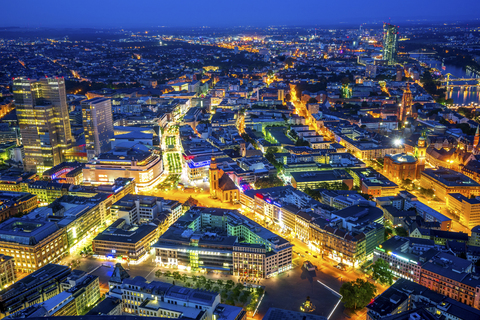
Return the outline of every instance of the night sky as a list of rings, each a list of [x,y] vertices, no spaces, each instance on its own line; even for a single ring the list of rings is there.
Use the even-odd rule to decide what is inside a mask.
[[[108,0],[5,0],[0,2],[0,7],[3,14],[0,20],[0,26],[37,27],[126,27],[154,27],[158,26],[181,27],[207,26],[216,27],[285,25],[347,25],[387,21],[390,17],[392,23],[404,24],[409,20],[447,21],[476,19],[479,23],[480,0],[386,0],[380,1],[370,0],[256,0]]]

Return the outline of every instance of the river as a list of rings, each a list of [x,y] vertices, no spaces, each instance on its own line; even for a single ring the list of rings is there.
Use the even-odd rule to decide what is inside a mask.
[[[411,55],[411,57],[416,59],[426,64],[432,68],[436,68],[444,75],[448,73],[453,75],[458,78],[480,78],[480,75],[472,72],[463,68],[454,65],[448,64],[444,64],[440,61],[432,58],[432,56],[426,55]],[[472,86],[466,90],[458,87],[455,87],[447,92],[446,99],[453,99],[454,103],[458,105],[480,104],[480,88],[477,86]]]

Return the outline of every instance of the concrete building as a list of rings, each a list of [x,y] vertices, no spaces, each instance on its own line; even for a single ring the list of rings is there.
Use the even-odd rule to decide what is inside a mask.
[[[0,191],[0,223],[14,216],[27,214],[38,207],[37,196],[33,194],[24,192],[18,192]]]
[[[194,207],[188,211],[160,237],[158,243],[153,246],[156,252],[156,264],[176,266],[180,269],[202,269],[242,276],[249,276],[262,278],[269,277],[288,270],[292,267],[292,244],[235,211],[223,209]],[[239,243],[239,237],[242,237],[243,241]]]
[[[118,178],[134,178],[137,186],[139,190],[151,187],[159,181],[163,168],[162,157],[144,145],[136,144],[132,146],[129,144],[127,145],[117,145],[113,150],[99,155],[88,163],[83,170],[84,179],[85,183],[98,184],[112,183]]]
[[[0,254],[0,287],[2,288],[6,288],[16,282],[16,273],[15,269],[14,258],[13,257],[2,254]]]
[[[86,143],[87,159],[90,160],[95,156],[107,152],[111,150],[111,141],[114,136],[114,132],[112,116],[112,108],[110,99],[101,98],[97,97],[92,99],[86,100],[81,102],[84,133]]]
[[[15,269],[19,272],[30,273],[40,268],[49,263],[55,263],[68,254],[68,244],[66,231],[53,222],[32,220],[25,218],[12,218],[0,224],[0,253],[14,257],[15,261]]]
[[[347,266],[357,267],[373,257],[374,249],[384,241],[383,211],[378,208],[369,205],[361,204],[362,205],[353,206],[331,213],[329,220],[321,218],[315,220],[310,223],[310,240],[312,250],[337,262],[346,264]]]
[[[98,194],[90,198],[75,196],[62,196],[46,207],[40,208],[31,212],[26,218],[30,221],[47,221],[54,224],[66,232],[68,246],[70,253],[77,252],[90,244],[94,236],[102,226],[110,225],[111,217],[110,209],[111,205],[111,201],[108,195],[104,194]]]
[[[159,197],[128,194],[113,204],[112,209],[112,214],[115,219],[124,219],[127,225],[138,225],[151,222],[158,218],[163,214],[167,215],[167,220],[168,226],[172,225],[183,213],[181,204],[177,201],[164,199]]]
[[[220,303],[220,295],[214,292],[187,288],[174,285],[158,281],[147,282],[143,277],[136,277],[132,279],[128,277],[124,277],[120,280],[113,276],[109,283],[110,289],[108,296],[114,298],[122,299],[123,312],[133,315],[139,315],[145,317],[160,317],[186,319],[207,320],[221,319],[221,311],[228,308],[233,319],[244,319],[245,314],[242,308],[224,305]]]
[[[25,154],[24,166],[26,171],[36,171],[40,173],[64,161],[64,154],[71,148],[72,138],[68,109],[66,98],[65,83],[65,79],[56,77],[57,78],[47,78],[36,80],[21,78],[14,79],[13,84],[13,89],[16,108]]]
[[[448,193],[445,199],[446,205],[448,210],[460,218],[460,223],[466,226],[470,229],[480,224],[480,201],[477,197],[472,199],[465,196],[459,193]]]
[[[33,305],[47,300],[63,291],[61,284],[71,272],[70,268],[66,266],[51,264],[47,264],[38,270],[22,279],[6,289],[0,291],[0,315],[4,317]]]
[[[143,224],[139,226],[129,226],[124,219],[119,219],[93,239],[92,244],[93,251],[100,257],[113,259],[120,258],[131,263],[138,263],[144,259],[149,252],[151,247],[158,239],[158,226],[152,223],[150,224]]]
[[[303,191],[307,188],[314,189],[320,188],[322,184],[340,184],[345,183],[349,189],[353,189],[353,178],[344,170],[335,169],[333,170],[327,170],[312,172],[304,173],[306,172],[292,172],[291,175],[292,176],[291,180],[292,186],[298,189]]]
[[[465,174],[441,167],[437,169],[426,169],[422,172],[420,180],[420,186],[426,189],[433,189],[435,192],[435,196],[444,201],[449,193],[459,193],[469,198],[471,195],[478,196],[480,195],[480,184],[464,175]]]

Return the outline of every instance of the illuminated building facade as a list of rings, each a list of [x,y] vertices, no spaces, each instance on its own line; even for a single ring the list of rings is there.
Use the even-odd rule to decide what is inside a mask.
[[[68,246],[71,253],[79,251],[90,244],[93,237],[104,226],[108,225],[111,220],[110,208],[111,204],[110,195],[104,194],[98,194],[92,197],[66,196],[60,197],[47,207],[43,207],[33,211],[25,217],[33,221],[43,221],[54,222],[59,227],[65,230],[67,237]]]
[[[384,173],[386,177],[394,181],[402,181],[406,179],[413,180],[419,178],[420,174],[417,168],[418,160],[413,156],[403,153],[397,154],[389,155],[385,156],[384,161]]]
[[[55,296],[63,291],[61,284],[67,277],[71,273],[71,269],[67,266],[48,263],[40,269],[20,280],[6,289],[0,291],[0,316],[4,317],[31,306],[37,303],[43,302]]]
[[[471,199],[459,193],[448,193],[445,200],[447,209],[455,215],[459,217],[459,222],[464,225],[471,229],[476,226],[480,225],[480,200],[476,198]]]
[[[95,156],[108,151],[111,150],[111,140],[114,136],[114,132],[112,116],[112,108],[110,99],[100,98],[98,97],[81,102],[83,123],[86,144],[87,158],[89,161]]]
[[[140,225],[145,223],[149,223],[159,218],[163,220],[162,215],[166,215],[166,223],[170,226],[183,214],[182,205],[177,201],[164,199],[160,197],[128,194],[114,203],[112,207],[112,214],[115,218],[124,219],[128,225],[133,225],[131,224]]]
[[[188,211],[160,237],[159,241],[154,246],[156,253],[156,263],[162,265],[174,265],[181,269],[203,269],[243,276],[248,276],[264,278],[289,270],[292,266],[292,244],[235,211],[213,208],[199,208],[195,207]],[[241,243],[237,240],[241,237],[243,239]],[[207,230],[218,230],[214,233]]]
[[[218,199],[223,202],[230,202],[235,203],[239,202],[240,192],[238,188],[229,176],[222,170],[218,168],[215,157],[211,157],[209,172],[210,190],[211,198]]]
[[[195,289],[178,286],[163,282],[157,281],[147,282],[143,277],[127,278],[123,278],[119,284],[117,277],[112,277],[109,283],[110,290],[108,296],[121,299],[123,307],[123,312],[133,315],[148,317],[162,317],[174,319],[181,318],[204,320],[224,319],[216,315],[216,310],[217,306],[222,306],[220,296],[217,292]],[[231,313],[232,319],[243,319],[243,317]],[[235,308],[235,311],[240,314],[244,314],[241,308]]]
[[[62,259],[68,252],[68,245],[67,236],[65,230],[58,227],[58,225],[52,222],[36,221],[24,218],[11,218],[0,225],[0,253],[14,257],[15,261],[15,269],[19,272],[30,273],[40,268],[49,263],[54,263]]]
[[[127,147],[117,146],[112,150],[106,153],[102,153],[88,163],[83,170],[84,182],[94,184],[99,184],[112,183],[118,178],[135,178],[136,185],[139,190],[151,188],[159,181],[163,168],[162,157],[149,149],[149,148],[141,144],[137,144],[131,147]]]
[[[71,148],[72,142],[72,138],[68,108],[66,100],[65,82],[63,78],[46,78],[38,80],[30,80],[22,78],[18,78],[13,80],[13,89],[15,102],[21,135],[25,153],[24,166],[26,171],[36,171],[40,173],[60,163],[64,160],[64,154]]]
[[[127,225],[125,219],[119,219],[94,238],[92,242],[92,248],[96,255],[108,258],[120,258],[126,261],[140,261],[150,250],[150,246],[158,240],[157,226],[153,224],[143,224],[139,226],[133,226]]]
[[[418,283],[420,282],[421,270],[421,262],[418,255],[409,252],[409,240],[406,238],[396,236],[389,239],[377,247],[374,252],[373,261],[374,263],[380,258],[384,260],[389,265],[391,270],[395,277],[402,278]]]
[[[22,192],[16,192],[0,191],[0,222],[4,221],[8,219],[13,216],[22,215],[30,212],[38,207],[37,196],[33,194]]]
[[[412,92],[411,92],[409,83],[407,83],[407,87],[404,92],[402,97],[402,101],[400,106],[398,118],[400,122],[406,121],[406,120],[408,116],[412,116],[413,112],[412,108],[413,102]]]
[[[459,193],[469,198],[471,195],[478,196],[480,195],[480,184],[469,178],[463,174],[446,168],[441,167],[437,169],[426,169],[422,172],[420,180],[420,187],[427,189],[432,189],[435,191],[435,195],[442,201],[446,199],[447,194],[452,193]]]
[[[14,258],[10,256],[2,254],[0,254],[0,288],[5,288],[11,285],[16,282],[16,274],[15,269]]]
[[[399,27],[388,23],[384,23],[383,28],[383,60],[387,60],[390,65],[395,64],[397,56],[398,46],[398,31]]]

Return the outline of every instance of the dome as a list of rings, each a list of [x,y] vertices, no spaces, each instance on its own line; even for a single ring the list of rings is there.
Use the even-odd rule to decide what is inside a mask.
[[[390,155],[393,161],[400,163],[413,163],[417,161],[417,160],[414,156],[406,154],[407,153],[400,153],[398,154]]]

